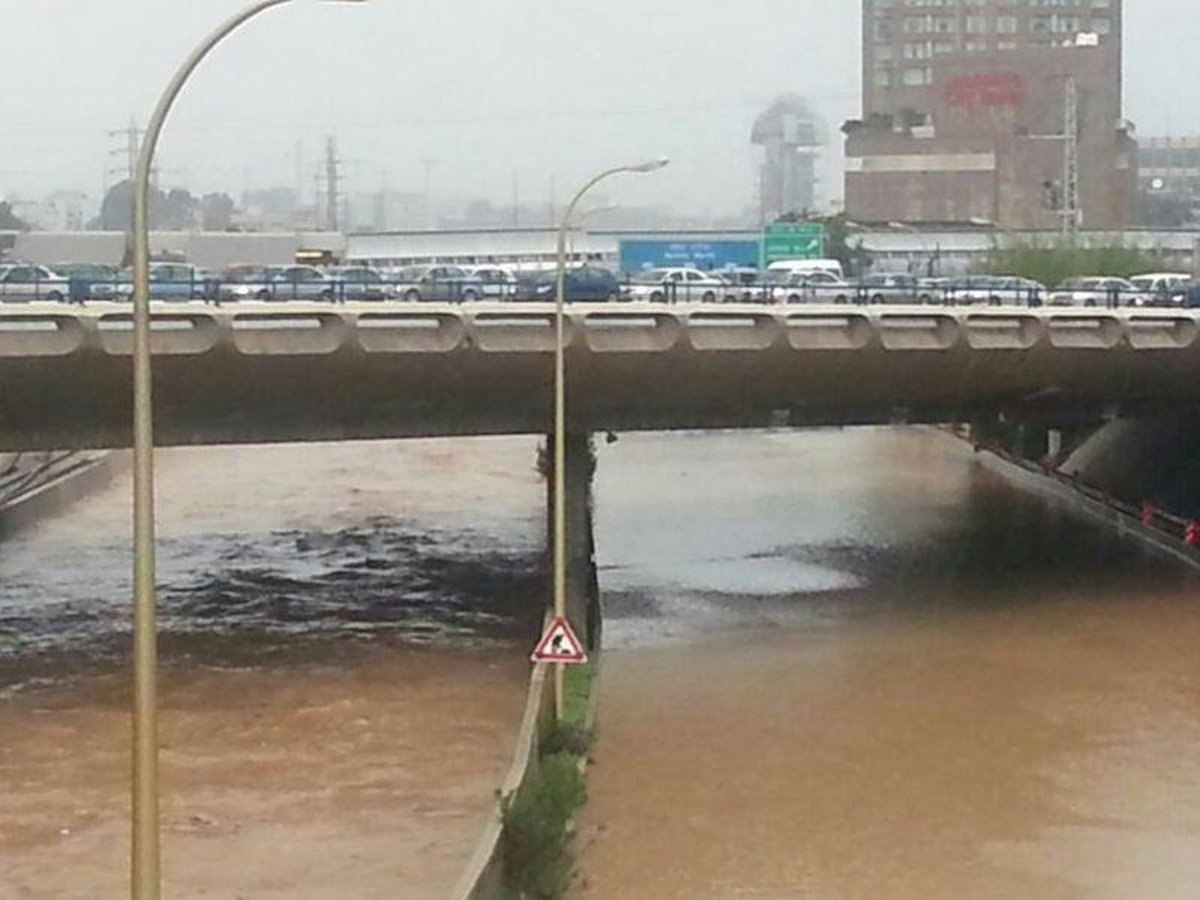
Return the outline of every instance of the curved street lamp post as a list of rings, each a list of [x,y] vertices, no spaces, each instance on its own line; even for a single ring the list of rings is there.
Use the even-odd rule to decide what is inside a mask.
[[[670,163],[666,157],[634,165],[621,166],[604,171],[587,181],[570,202],[560,223],[557,246],[555,377],[553,528],[553,590],[554,612],[556,617],[566,617],[566,579],[565,448],[565,405],[564,298],[565,292],[567,235],[577,206],[588,192],[605,179],[622,174],[643,174],[660,170]],[[555,665],[555,704],[556,718],[561,721],[564,715],[564,694],[563,665]]]
[[[157,630],[153,453],[153,423],[149,296],[149,186],[154,154],[165,120],[191,74],[214,48],[241,25],[264,11],[295,0],[259,0],[221,24],[194,49],[173,77],[154,109],[140,150],[134,186],[134,341],[133,345],[134,419],[133,423],[134,477],[134,672],[131,882],[131,896],[136,900],[157,900],[161,890],[158,801],[157,742]],[[362,0],[323,0],[327,2],[366,2]]]

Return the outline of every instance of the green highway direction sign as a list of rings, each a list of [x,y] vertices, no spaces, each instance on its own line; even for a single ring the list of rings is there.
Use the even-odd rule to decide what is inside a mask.
[[[804,259],[820,259],[825,257],[826,232],[824,225],[817,223],[779,223],[765,227],[762,241],[764,267],[781,260]]]

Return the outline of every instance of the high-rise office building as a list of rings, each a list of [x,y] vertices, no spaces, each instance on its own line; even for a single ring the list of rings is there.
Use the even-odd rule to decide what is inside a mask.
[[[827,139],[824,123],[800,96],[788,94],[777,99],[755,122],[750,140],[763,148],[763,160],[760,171],[759,188],[759,216],[763,223],[771,222],[788,213],[803,214],[812,213],[816,207],[817,162]]]
[[[945,223],[977,222],[1018,229],[1121,227],[1132,222],[1136,192],[1136,148],[1122,113],[1122,0],[863,0],[863,116],[846,124],[847,144],[846,206],[850,218],[866,222]]]

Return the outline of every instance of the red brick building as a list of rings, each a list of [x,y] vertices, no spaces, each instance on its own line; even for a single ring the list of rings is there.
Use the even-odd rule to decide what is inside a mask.
[[[1133,222],[1136,196],[1136,146],[1122,117],[1121,54],[1121,0],[863,0],[864,56],[863,119],[847,123],[846,210],[852,220],[869,223],[992,223],[1004,229],[1054,229],[1062,226],[1066,152],[1065,127],[1070,83],[1077,95],[1080,226],[1091,229],[1121,228]]]

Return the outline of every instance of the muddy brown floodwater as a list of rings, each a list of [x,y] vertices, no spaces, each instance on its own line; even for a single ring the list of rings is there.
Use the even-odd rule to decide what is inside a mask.
[[[742,898],[1128,900],[1182,900],[1200,895],[1200,597],[1196,576],[1017,491],[978,466],[966,448],[928,430],[885,429],[814,433],[624,438],[600,454],[597,540],[608,616],[598,739],[581,829],[582,871],[576,895],[587,900]]]
[[[168,897],[322,900],[446,897],[479,837],[507,764],[524,701],[528,649],[537,626],[542,590],[543,494],[529,440],[477,440],[170,451],[160,454],[161,590],[164,662],[162,701],[164,876]],[[128,481],[123,480],[0,548],[0,900],[103,900],[128,896]]]

